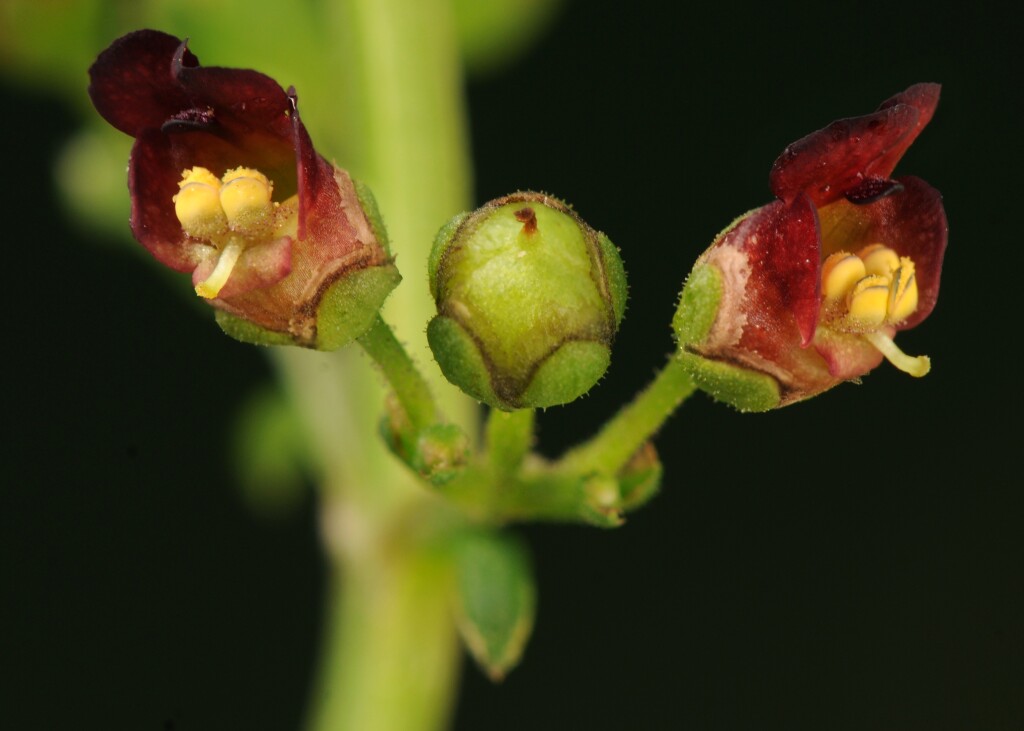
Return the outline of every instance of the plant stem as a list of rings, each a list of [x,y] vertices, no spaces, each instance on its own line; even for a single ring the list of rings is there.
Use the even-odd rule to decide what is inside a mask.
[[[424,551],[400,550],[390,560],[350,561],[332,571],[327,601],[325,637],[321,646],[322,666],[318,686],[315,690],[309,728],[329,730],[350,729],[381,729],[409,731],[444,727],[450,714],[450,700],[459,656],[451,650],[457,645],[447,592],[437,588],[449,586],[449,578],[443,566]]]
[[[514,474],[533,445],[534,435],[534,419],[535,413],[533,409],[523,409],[511,412],[506,412],[492,408],[489,413],[486,428],[486,435],[489,463],[496,477]]]
[[[573,448],[562,457],[556,465],[556,469],[579,473],[595,472],[610,475],[616,475],[639,448],[652,437],[667,419],[695,389],[693,382],[676,358],[670,357],[667,363],[651,383],[614,417],[591,439]]]
[[[446,725],[455,695],[460,655],[450,605],[450,587],[436,561],[420,542],[395,538],[447,510],[386,449],[375,428],[382,410],[379,377],[352,351],[331,355],[290,351],[277,358],[289,389],[305,414],[321,462],[323,533],[331,566],[331,588],[324,610],[325,640],[311,700],[310,731],[434,731]],[[431,363],[424,326],[432,306],[423,269],[435,233],[450,216],[468,208],[470,183],[460,67],[450,0],[324,0],[325,25],[333,55],[322,59],[337,96],[337,161],[374,190],[405,280],[386,303],[385,315],[417,361]],[[393,335],[376,327],[360,343],[381,365],[411,419],[432,422],[437,405],[469,434],[475,434],[477,407],[432,372],[424,379],[412,370]]]
[[[375,324],[358,341],[365,351],[377,363],[402,406],[414,430],[420,430],[433,423],[437,416],[437,409],[429,387],[420,372],[391,329],[378,314]]]

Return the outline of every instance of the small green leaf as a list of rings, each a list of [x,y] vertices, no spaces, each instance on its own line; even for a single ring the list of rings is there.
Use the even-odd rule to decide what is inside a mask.
[[[456,609],[459,629],[468,650],[492,680],[499,681],[519,662],[533,627],[535,611],[535,586],[528,555],[522,543],[509,534],[479,531],[460,534],[454,544],[457,588]]]

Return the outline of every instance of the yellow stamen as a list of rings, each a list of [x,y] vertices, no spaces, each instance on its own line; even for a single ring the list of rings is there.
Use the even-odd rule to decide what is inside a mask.
[[[208,169],[199,166],[183,170],[178,193],[173,199],[176,214],[185,234],[194,239],[198,239],[219,252],[216,264],[207,278],[194,286],[198,295],[208,299],[217,298],[229,280],[244,251],[249,247],[282,236],[295,236],[297,221],[297,195],[281,204],[272,202],[273,182],[258,170],[240,167],[228,171],[219,179]]]
[[[900,265],[900,258],[894,250],[880,243],[875,243],[864,248],[857,254],[863,261],[867,274],[890,276]]]
[[[233,240],[225,246],[213,271],[206,279],[195,286],[195,290],[198,295],[208,299],[216,298],[221,290],[228,280],[240,256],[245,248],[244,244],[236,240]]]
[[[875,348],[879,350],[892,365],[914,377],[922,377],[930,371],[930,360],[928,356],[908,356],[896,346],[891,337],[881,332],[870,332],[863,335]]]
[[[175,205],[175,212],[184,232],[193,238],[206,239],[226,231],[227,221],[219,199],[220,181],[207,169],[200,167],[183,170],[178,193],[172,199]]]
[[[257,170],[246,168],[237,168],[226,173],[222,178],[223,186],[220,191],[220,203],[224,210],[231,229],[246,234],[255,233],[273,218],[269,215],[274,208],[271,202],[272,184],[266,176]]]
[[[829,256],[822,265],[822,291],[825,298],[829,300],[837,300],[846,296],[858,281],[865,277],[866,273],[864,264],[858,256],[844,252],[838,252]]]
[[[211,171],[203,167],[197,166],[192,168],[187,169],[182,171],[182,179],[179,183],[179,187],[183,187],[188,184],[193,183],[203,183],[219,190],[222,181],[216,177]]]
[[[907,257],[901,257],[900,266],[893,272],[887,305],[887,320],[891,323],[900,323],[916,311],[918,304],[918,290],[913,261]]]
[[[886,317],[890,283],[888,278],[876,275],[869,275],[858,281],[848,298],[848,309],[849,317],[858,327],[868,327],[877,326],[883,323]]]

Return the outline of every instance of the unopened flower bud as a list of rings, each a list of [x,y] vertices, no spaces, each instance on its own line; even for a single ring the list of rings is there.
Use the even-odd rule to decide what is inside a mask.
[[[426,332],[433,352],[447,379],[476,399],[503,410],[549,406],[570,402],[588,391],[604,373],[610,361],[610,347],[624,312],[627,288],[623,267],[617,249],[607,237],[589,227],[565,203],[540,193],[524,192],[497,199],[472,212],[458,215],[439,232],[429,260],[430,286],[439,311]]]

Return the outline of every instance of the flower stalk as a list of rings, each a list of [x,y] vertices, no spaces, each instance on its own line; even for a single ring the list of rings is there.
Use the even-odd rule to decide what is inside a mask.
[[[513,475],[519,470],[524,458],[533,446],[535,414],[535,409],[524,409],[508,412],[497,409],[490,409],[486,426],[486,435],[489,463],[494,474],[501,477]]]
[[[693,380],[677,358],[671,358],[646,388],[624,407],[589,440],[573,448],[560,459],[555,468],[561,471],[583,474],[594,473],[605,475],[616,475],[675,411],[696,390]]]
[[[396,396],[414,430],[419,431],[434,423],[438,411],[429,387],[423,376],[388,325],[378,316],[376,321],[366,333],[358,339],[359,344],[380,368],[382,373]]]

